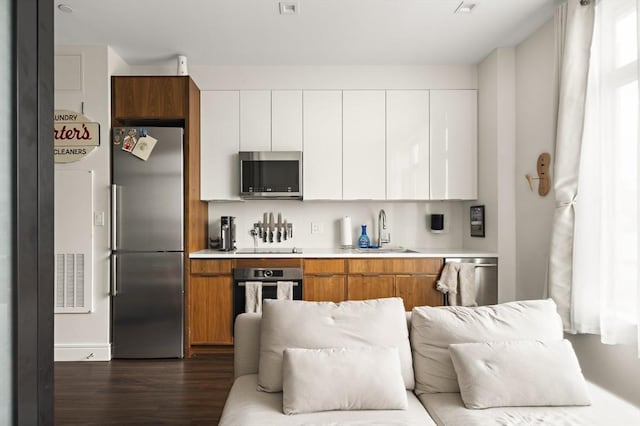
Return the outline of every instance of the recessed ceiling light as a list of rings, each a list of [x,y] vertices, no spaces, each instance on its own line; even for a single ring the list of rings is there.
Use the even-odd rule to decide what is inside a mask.
[[[58,10],[65,13],[72,13],[73,11],[72,7],[67,4],[61,3],[57,5]]]
[[[280,14],[283,15],[298,15],[299,13],[299,3],[297,2],[280,2],[279,5]]]
[[[454,13],[471,13],[474,8],[475,8],[476,4],[477,3],[466,2],[462,1]]]

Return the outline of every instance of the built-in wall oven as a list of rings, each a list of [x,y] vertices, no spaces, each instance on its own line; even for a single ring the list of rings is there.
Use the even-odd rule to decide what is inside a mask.
[[[262,285],[262,299],[277,299],[277,281],[288,281],[293,282],[293,300],[302,300],[303,294],[303,268],[284,267],[280,268],[237,268],[233,270],[234,282],[234,289],[233,293],[234,299],[234,323],[237,316],[245,311],[245,288],[246,282],[260,282]]]

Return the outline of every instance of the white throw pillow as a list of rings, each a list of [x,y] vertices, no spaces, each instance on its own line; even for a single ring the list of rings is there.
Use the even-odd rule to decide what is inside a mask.
[[[467,408],[485,408],[507,406],[536,406],[587,405],[591,403],[584,378],[571,344],[568,340],[552,341],[520,341],[455,344],[451,345],[449,349],[459,384],[461,396]]]
[[[407,409],[408,404],[406,392],[402,376],[398,349],[394,347],[361,347],[363,348],[285,349],[283,360],[283,413],[294,414],[334,410],[366,410]]]
[[[416,394],[460,391],[448,348],[450,344],[513,340],[563,340],[562,321],[556,311],[556,305],[551,299],[541,300],[512,302],[496,305],[477,307],[418,307],[413,309],[411,321],[411,341],[415,374]]]
[[[414,389],[414,379],[408,331],[403,302],[401,298],[389,298],[361,301],[349,301],[336,304],[332,302],[311,302],[265,299],[263,303],[258,378],[259,389],[269,392],[282,392],[282,362],[284,349],[289,347],[311,349],[343,347],[349,348],[367,346],[397,347],[399,354],[404,382],[407,389]]]

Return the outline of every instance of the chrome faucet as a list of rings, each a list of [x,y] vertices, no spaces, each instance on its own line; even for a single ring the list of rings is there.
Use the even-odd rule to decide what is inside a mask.
[[[378,217],[378,242],[377,246],[381,248],[384,243],[390,243],[390,233],[387,229],[387,225],[386,214],[384,209],[380,209]]]

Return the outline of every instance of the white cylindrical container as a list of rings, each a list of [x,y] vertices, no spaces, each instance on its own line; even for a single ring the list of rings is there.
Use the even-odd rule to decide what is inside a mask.
[[[181,55],[179,56],[178,57],[178,61],[177,74],[180,75],[188,75],[187,62],[187,57],[182,55]]]
[[[353,248],[353,243],[352,238],[353,234],[351,222],[351,218],[348,216],[344,216],[341,220],[341,248],[345,249],[349,249]]]

